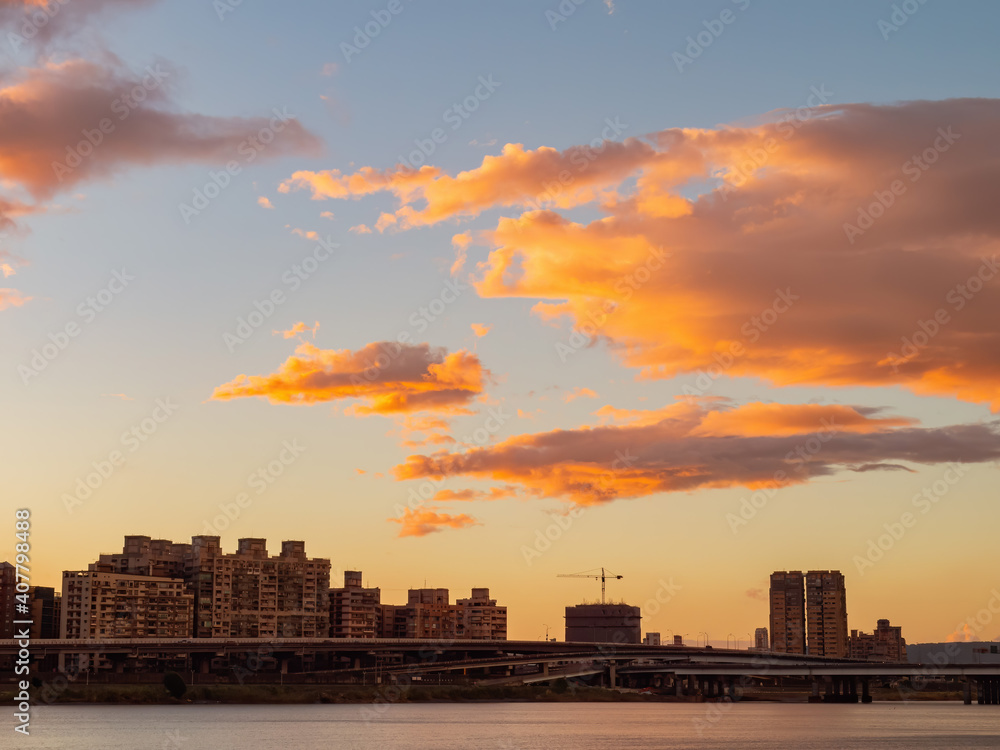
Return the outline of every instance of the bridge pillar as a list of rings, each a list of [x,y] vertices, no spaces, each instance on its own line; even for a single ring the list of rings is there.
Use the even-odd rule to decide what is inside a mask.
[[[609,687],[613,689],[616,687],[617,683],[616,665],[614,662],[610,662],[608,667],[609,681]]]
[[[870,686],[869,679],[866,678],[862,678],[862,692],[861,703],[872,703],[872,697],[869,691]]]
[[[683,693],[683,680],[676,675],[674,675],[674,689],[676,697],[682,697]]]
[[[819,681],[814,678],[812,682],[812,690],[810,700],[810,702],[820,702],[820,692]]]
[[[852,676],[848,678],[847,686],[849,690],[847,697],[848,702],[857,703],[859,699],[857,688],[857,684],[858,678]]]
[[[548,676],[549,674],[549,662],[545,662],[541,664],[541,666],[543,675]]]
[[[971,691],[971,683],[970,679],[966,678],[964,682],[963,691],[963,701],[965,705],[971,705],[972,700]]]

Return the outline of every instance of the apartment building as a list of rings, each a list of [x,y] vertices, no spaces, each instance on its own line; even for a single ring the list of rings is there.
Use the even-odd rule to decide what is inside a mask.
[[[849,655],[845,577],[838,571],[808,571],[805,578],[807,633],[807,654],[814,656],[822,656],[843,658]]]
[[[63,571],[59,635],[62,639],[97,639],[157,637],[166,638],[187,637],[192,633],[193,597],[185,581],[180,579],[122,574],[107,570]]]
[[[374,638],[379,636],[380,588],[363,588],[361,571],[345,571],[343,588],[331,588],[329,593],[330,613],[330,638]]]
[[[891,626],[889,619],[880,619],[874,632],[869,634],[852,629],[849,641],[850,649],[850,658],[884,662],[904,662],[908,660],[905,640],[901,634],[901,626]]]
[[[771,650],[780,653],[795,653],[804,654],[806,649],[805,630],[805,610],[804,577],[802,571],[776,571],[770,577],[770,587],[769,591]]]

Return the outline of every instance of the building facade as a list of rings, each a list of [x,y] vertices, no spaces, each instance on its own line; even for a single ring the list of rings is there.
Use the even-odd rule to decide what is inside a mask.
[[[185,576],[191,583],[194,596],[195,612],[194,637],[235,638],[297,638],[329,638],[329,588],[330,560],[306,557],[304,541],[284,541],[280,555],[268,556],[265,538],[239,538],[236,552],[228,554],[222,551],[219,536],[194,536],[192,540],[190,556],[185,568]]]
[[[565,640],[569,642],[639,644],[642,638],[641,629],[641,615],[640,608],[622,604],[583,604],[565,607]]]
[[[63,571],[59,635],[62,639],[95,639],[155,637],[166,638],[181,638],[191,636],[194,597],[183,579],[128,575],[109,571]]]
[[[880,619],[874,632],[869,634],[852,629],[849,641],[850,658],[884,662],[907,662],[907,657],[906,643],[901,634],[901,626],[891,626],[888,619]]]
[[[643,640],[643,645],[652,646],[661,646],[661,634],[658,632],[647,632]]]
[[[807,633],[807,651],[808,655],[843,658],[848,656],[849,650],[845,578],[839,571],[808,571],[805,577]]]
[[[482,640],[507,640],[507,607],[498,605],[496,599],[490,599],[489,588],[473,588],[470,597],[456,600],[456,638]]]
[[[61,596],[51,587],[31,587],[28,591],[32,624],[30,628],[31,639],[52,639],[59,638],[60,628]]]
[[[763,651],[767,651],[769,647],[768,630],[765,626],[760,628],[756,628],[754,636],[754,646],[755,650]]]
[[[330,638],[374,638],[379,636],[380,588],[364,588],[362,584],[362,575],[360,571],[345,571],[343,588],[331,588],[329,593],[330,611]]]
[[[507,640],[507,608],[497,604],[497,599],[490,599],[489,588],[473,588],[470,597],[450,603],[448,589],[437,588],[409,589],[407,603],[403,605],[381,604],[379,608],[378,627],[379,637],[390,638],[449,638],[483,640]]]
[[[771,650],[780,653],[795,653],[804,654],[806,646],[805,633],[805,608],[804,577],[801,571],[778,571],[771,574],[769,591]]]

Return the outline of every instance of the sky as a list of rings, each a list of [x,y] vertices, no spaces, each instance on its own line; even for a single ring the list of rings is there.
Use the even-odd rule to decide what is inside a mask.
[[[449,587],[454,598],[484,586],[508,609],[511,638],[562,637],[563,607],[600,598],[598,581],[556,577],[603,567],[624,577],[608,583],[608,597],[642,607],[644,630],[742,646],[768,621],[767,578],[773,570],[839,569],[846,575],[849,628],[870,631],[888,617],[910,642],[998,638],[997,462],[1000,457],[1000,272],[995,190],[1000,171],[997,5],[987,2],[641,2],[637,0],[477,3],[80,0],[43,10],[30,0],[0,1],[0,409],[4,507],[31,509],[32,583],[59,586],[60,571],[82,569],[131,533],[181,541],[216,533],[231,552],[241,537],[305,540],[308,554],[331,559],[335,586],[345,570],[360,569],[386,602],[404,602],[408,587]]]

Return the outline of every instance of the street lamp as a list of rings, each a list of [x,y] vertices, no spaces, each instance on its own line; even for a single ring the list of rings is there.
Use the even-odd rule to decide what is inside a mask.
[[[727,636],[727,650],[730,646],[731,639],[737,641],[737,649],[738,647],[738,641],[734,635],[735,634],[729,633]]]
[[[707,649],[708,643],[708,636],[707,632],[703,631],[701,631],[700,633],[699,631],[699,636],[704,635],[705,637],[705,646]]]

